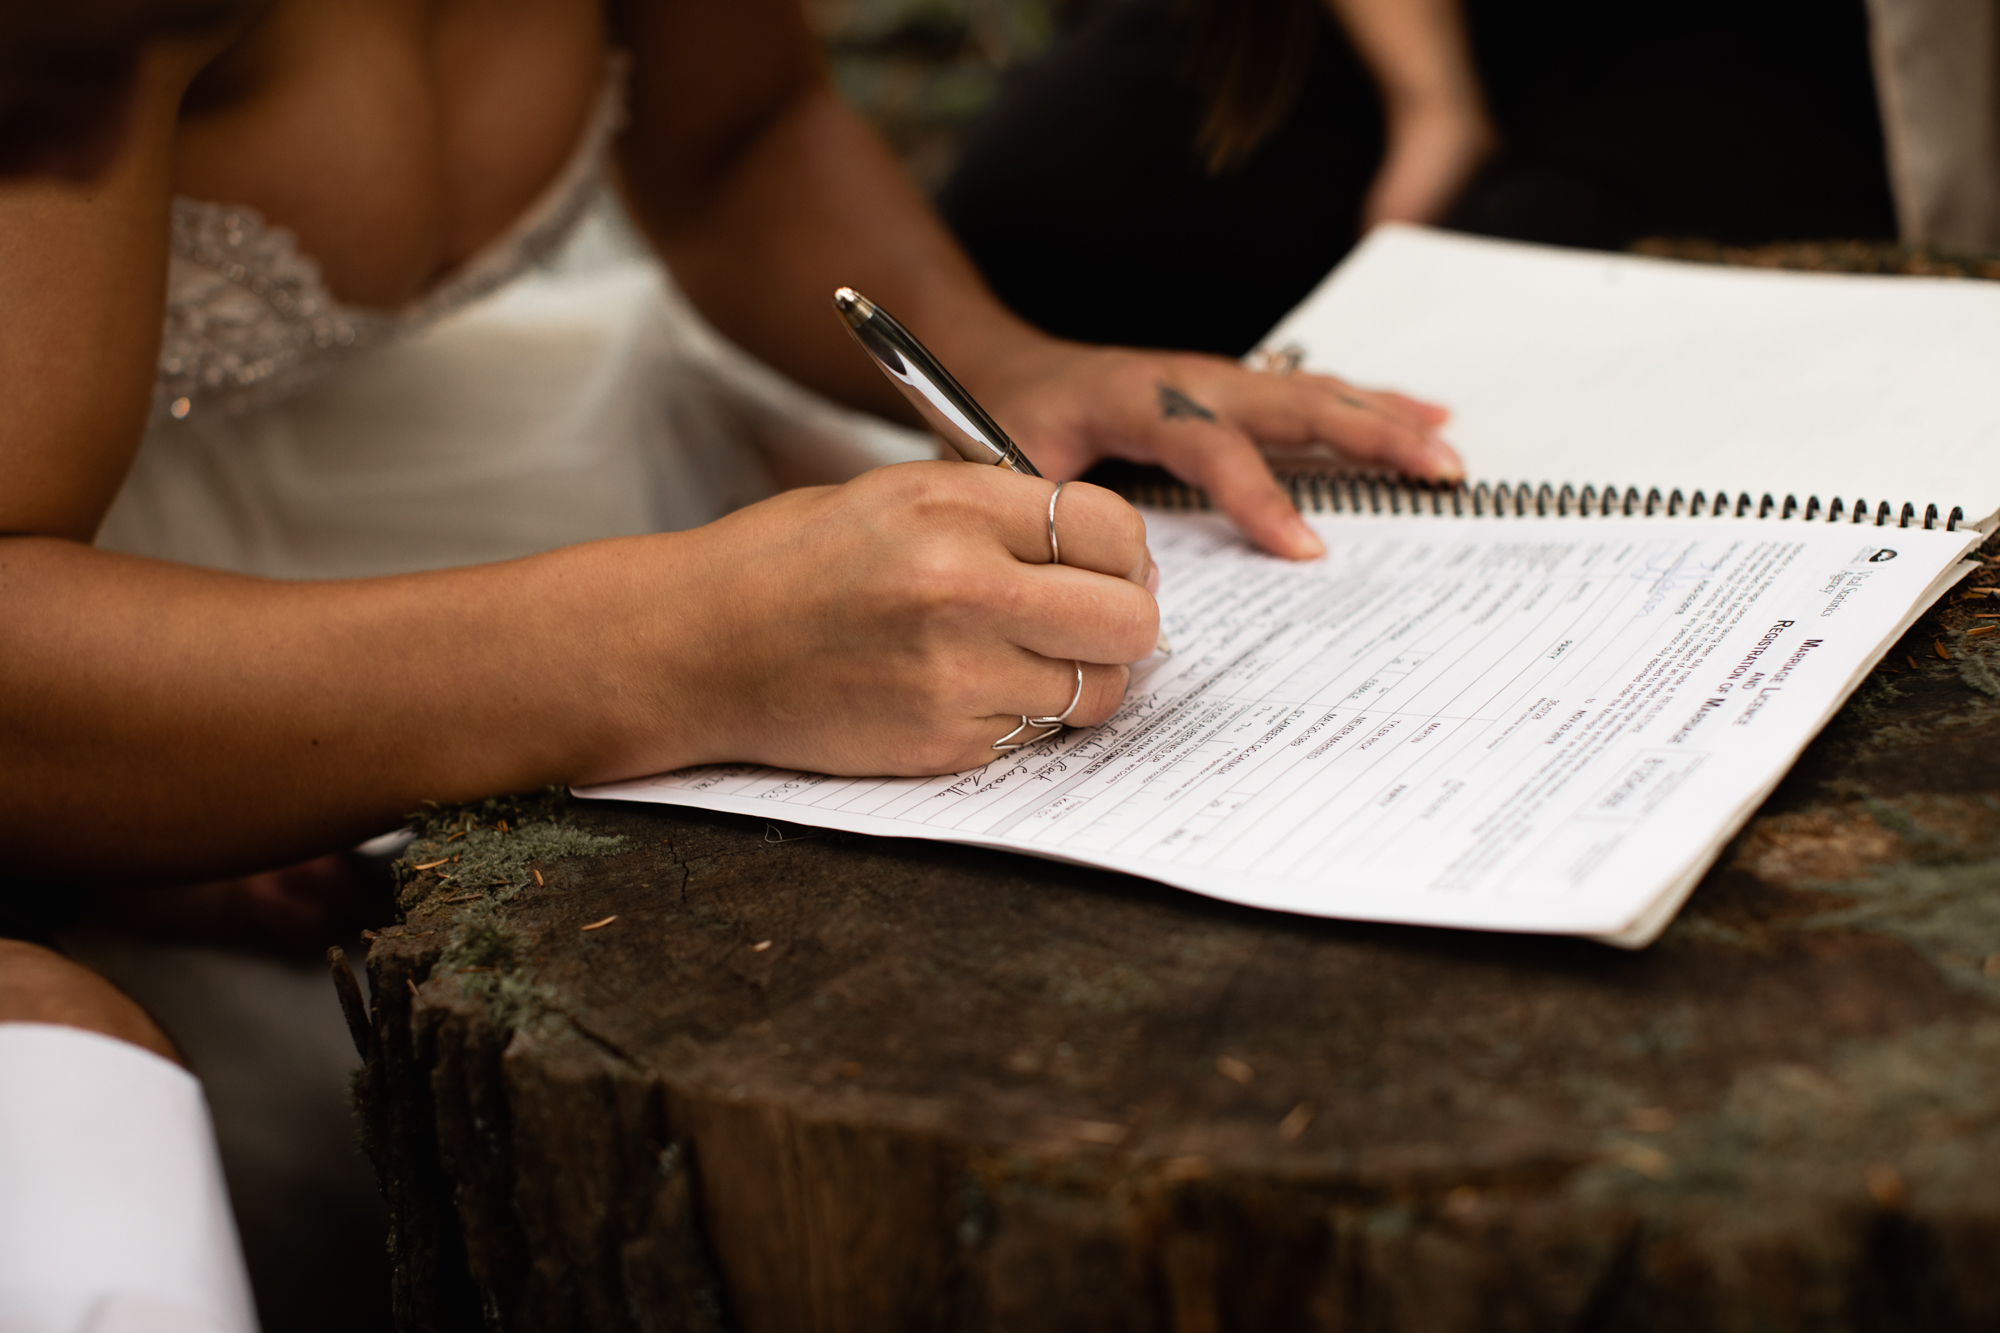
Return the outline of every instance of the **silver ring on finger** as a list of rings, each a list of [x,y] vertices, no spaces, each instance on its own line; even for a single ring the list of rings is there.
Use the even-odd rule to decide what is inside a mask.
[[[992,744],[991,749],[997,753],[1008,753],[1031,746],[1058,733],[1066,727],[1068,718],[1080,702],[1083,686],[1083,677],[1080,661],[1073,661],[1076,681],[1072,699],[1060,714],[1041,717],[1020,716],[1020,724]],[[1034,735],[1023,738],[1023,732],[1036,731]]]
[[[1250,359],[1251,368],[1279,377],[1285,377],[1294,373],[1300,368],[1307,353],[1304,347],[1296,343],[1288,343],[1276,349],[1259,348],[1252,352]]]
[[[1050,564],[1061,564],[1060,552],[1055,523],[1057,501],[1066,482],[1058,482],[1051,494],[1047,512],[1047,532],[1051,553]]]

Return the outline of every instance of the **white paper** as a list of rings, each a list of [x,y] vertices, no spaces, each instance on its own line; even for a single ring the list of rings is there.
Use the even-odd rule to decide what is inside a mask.
[[[1299,565],[1257,554],[1216,515],[1149,515],[1165,630],[1181,651],[1138,668],[1123,708],[1102,728],[1071,732],[968,773],[929,779],[837,778],[746,766],[716,766],[583,790],[585,796],[664,802],[869,833],[974,843],[1118,869],[1239,903],[1318,915],[1492,929],[1576,933],[1643,945],[1902,626],[1956,577],[1973,533],[1749,521],[1321,517],[1312,521],[1330,548],[1325,560]]]
[[[1455,412],[1446,432],[1476,480],[1708,491],[1856,502],[1963,507],[1967,521],[1982,523],[2000,509],[2000,282],[1800,273],[1699,265],[1500,242],[1394,225],[1378,229],[1264,340],[1267,347],[1301,344],[1307,367],[1434,400]]]

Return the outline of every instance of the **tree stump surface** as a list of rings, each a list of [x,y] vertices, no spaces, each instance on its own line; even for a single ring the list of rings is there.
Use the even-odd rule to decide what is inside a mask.
[[[542,799],[447,811],[401,863],[405,922],[371,941],[372,1014],[344,989],[367,1059],[356,1092],[393,1212],[399,1319],[404,1329],[1061,1330],[1960,1329],[2000,1322],[2000,663],[1984,596],[1960,595],[1916,626],[1731,847],[1665,938],[1640,954],[1573,940],[1361,925],[1240,909],[1136,879],[976,849],[848,835],[697,812]]]

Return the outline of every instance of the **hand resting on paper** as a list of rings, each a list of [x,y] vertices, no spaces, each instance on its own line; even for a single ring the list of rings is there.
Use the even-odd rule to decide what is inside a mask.
[[[1463,475],[1458,456],[1437,434],[1449,412],[1396,393],[1359,389],[1333,377],[1309,374],[1278,376],[1254,372],[1221,357],[1088,347],[1039,337],[982,380],[986,405],[1048,476],[1073,478],[1100,457],[1163,465],[1183,481],[1203,488],[1259,547],[1293,559],[1317,557],[1324,549],[1272,476],[1263,453],[1327,443],[1359,463],[1380,465],[1423,479],[1453,481]]]

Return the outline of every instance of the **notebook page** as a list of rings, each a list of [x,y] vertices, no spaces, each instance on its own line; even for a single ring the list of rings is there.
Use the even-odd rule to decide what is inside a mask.
[[[2000,282],[1815,274],[1725,268],[1492,241],[1403,226],[1379,228],[1268,337],[1265,345],[1301,344],[1309,367],[1440,402],[1455,411],[1447,431],[1475,480],[1739,492],[1882,501],[1963,506],[1968,521],[1983,522],[2000,502]]]
[[[1587,934],[1643,945],[1671,913],[1648,910],[1687,890],[1910,615],[1954,578],[1971,533],[1719,520],[1499,520],[1327,517],[1312,520],[1330,549],[1324,561],[1295,565],[1254,552],[1216,515],[1149,514],[1165,629],[1181,650],[1137,667],[1124,706],[1104,727],[1071,732],[968,773],[922,779],[838,778],[745,766],[715,766],[587,789],[579,795],[680,804],[867,833],[974,843],[1122,870],[1234,902],[1318,915],[1436,925]]]

